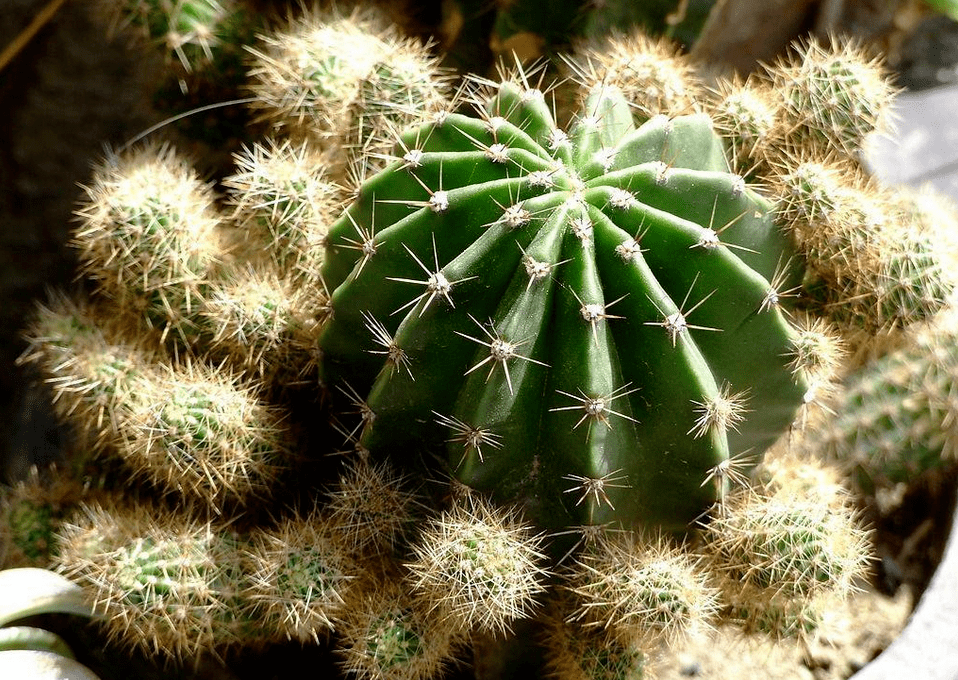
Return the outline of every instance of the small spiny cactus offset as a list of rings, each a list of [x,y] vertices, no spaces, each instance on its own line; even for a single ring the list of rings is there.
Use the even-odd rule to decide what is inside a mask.
[[[790,473],[780,485],[773,478],[762,487],[740,489],[727,498],[722,512],[712,517],[705,531],[706,543],[712,554],[725,602],[729,603],[728,619],[739,621],[746,630],[759,630],[774,637],[794,637],[811,633],[819,624],[824,602],[829,598],[840,600],[856,587],[856,581],[864,577],[869,560],[868,533],[862,529],[848,494],[843,488],[814,483],[803,487],[804,495],[799,495],[795,481],[809,476]]]
[[[54,404],[61,419],[75,425],[87,449],[76,464],[83,467],[93,455],[123,460],[128,474],[155,482],[161,490],[178,492],[217,508],[230,500],[248,500],[252,494],[263,494],[283,466],[287,432],[276,408],[263,401],[257,388],[222,368],[213,368],[201,362],[171,360],[142,339],[137,345],[125,340],[133,329],[115,319],[105,320],[102,304],[72,300],[62,295],[53,296],[49,306],[40,306],[28,336],[30,345],[20,361],[37,363],[54,395]]]
[[[117,409],[133,395],[138,380],[150,367],[155,357],[141,337],[139,342],[127,341],[116,318],[104,322],[107,316],[102,307],[98,308],[95,302],[79,298],[74,299],[60,293],[52,293],[46,305],[39,304],[25,335],[28,346],[17,362],[23,365],[35,365],[51,391],[54,411],[62,421],[75,423],[77,434],[83,435],[89,454],[98,453],[114,445],[120,436]]]
[[[414,490],[409,488],[409,480],[398,474],[388,462],[374,463],[363,456],[348,462],[336,483],[328,492],[325,518],[340,543],[349,554],[370,557],[392,554],[408,538],[425,508]]]
[[[426,680],[440,676],[442,670],[455,662],[457,648],[462,642],[462,638],[446,624],[419,607],[394,574],[380,575],[367,574],[355,590],[356,595],[349,600],[340,628],[340,641],[337,650],[342,659],[343,668],[357,677],[384,680]]]
[[[292,281],[282,278],[268,268],[258,269],[252,266],[225,274],[212,284],[199,315],[210,335],[209,350],[211,354],[222,356],[239,371],[249,374],[272,386],[288,386],[301,383],[312,384],[316,383],[317,359],[314,347],[324,313],[325,297],[321,291],[296,286]]]
[[[210,186],[202,182],[187,161],[171,145],[152,145],[124,154],[111,155],[94,175],[94,181],[86,190],[87,198],[76,213],[81,223],[74,236],[74,245],[79,249],[83,273],[98,284],[102,293],[111,298],[119,309],[141,310],[147,320],[167,333],[171,330],[186,344],[191,344],[198,331],[195,318],[206,296],[216,267],[224,255],[221,228],[222,218],[217,211]]]
[[[275,476],[284,465],[287,433],[276,408],[260,400],[253,389],[228,372],[192,362],[185,365],[160,367],[155,379],[140,380],[136,396],[120,405],[121,411],[117,416],[123,431],[118,453],[131,468],[153,480],[162,488],[173,490],[190,499],[200,499],[216,509],[229,500],[245,501],[267,493]]]
[[[736,75],[730,80],[721,80],[709,94],[709,109],[716,128],[728,142],[730,149],[730,160],[733,170],[745,176],[750,176],[767,153],[767,146],[773,142],[780,129],[780,115],[774,89],[755,76],[744,80]]]
[[[191,72],[214,60],[214,52],[231,32],[232,26],[240,12],[240,5],[232,0],[100,0],[103,11],[112,15],[113,23],[124,29],[131,28],[143,37],[162,46],[169,55],[178,61],[186,72]]]
[[[641,680],[648,677],[647,650],[630,643],[624,643],[601,627],[584,627],[567,619],[567,615],[560,605],[554,603],[543,622],[542,644],[545,650],[547,667],[551,675],[559,680]]]
[[[923,324],[912,327],[898,347],[851,373],[830,405],[836,415],[808,432],[801,446],[809,452],[839,464],[860,491],[871,494],[883,487],[912,479],[925,470],[941,466],[958,455],[956,386],[958,382],[958,326],[954,309],[947,308]]]
[[[41,471],[33,466],[27,478],[9,486],[0,486],[0,569],[23,567],[47,567],[56,548],[56,536],[61,523],[82,499],[89,499],[93,493],[72,476],[53,467]]]
[[[846,163],[803,160],[779,176],[782,216],[794,234],[816,278],[805,286],[827,314],[849,332],[872,336],[903,328],[932,315],[944,306],[958,283],[954,273],[954,264],[958,255],[954,214],[938,208],[937,215],[942,219],[928,219],[936,213],[933,204],[913,200],[909,189],[890,190],[873,186],[857,170]]]
[[[257,609],[255,616],[266,628],[278,630],[277,637],[305,642],[317,642],[335,627],[334,620],[343,614],[351,579],[349,559],[320,517],[314,513],[305,517],[286,517],[276,529],[258,528],[249,538],[249,585],[244,594]]]
[[[673,645],[681,640],[708,631],[718,608],[717,591],[710,585],[708,571],[701,566],[702,559],[693,557],[687,551],[670,545],[661,535],[653,538],[637,537],[625,531],[602,536],[599,543],[583,551],[569,577],[570,586],[577,598],[577,607],[571,618],[585,628],[601,628],[626,648],[652,649],[657,644]]]
[[[513,513],[501,510],[474,496],[468,496],[423,527],[419,536],[412,546],[413,561],[407,564],[410,584],[427,605],[435,617],[453,630],[467,632],[501,633],[507,631],[514,620],[527,617],[535,605],[535,597],[545,590],[541,548],[542,538],[534,535],[529,527],[520,523]]]
[[[779,214],[809,266],[804,290],[824,316],[834,319],[858,344],[928,317],[943,307],[956,285],[953,272],[956,253],[953,210],[944,210],[945,219],[929,220],[911,208],[910,190],[880,188],[862,167],[863,147],[869,137],[891,129],[890,105],[897,90],[879,59],[867,56],[865,48],[854,40],[832,37],[826,44],[810,37],[790,54],[743,84],[720,85],[708,107],[731,142],[740,172],[767,185],[778,201]]]
[[[376,13],[356,8],[349,14],[313,11],[291,21],[288,29],[263,36],[264,47],[251,50],[256,59],[251,69],[252,89],[265,116],[291,137],[311,139],[336,156],[346,170],[362,178],[370,168],[377,167],[376,155],[387,151],[389,143],[384,144],[395,129],[447,105],[448,79],[440,70],[437,61],[419,41],[401,36]]]
[[[327,169],[330,164],[307,144],[295,145],[288,140],[268,140],[266,144],[255,143],[235,156],[236,172],[222,180],[233,208],[233,220],[240,228],[242,236],[241,246],[247,259],[254,262],[259,258],[267,258],[270,264],[280,275],[294,280],[311,279],[318,274],[326,228],[340,212],[343,189],[329,180]]]
[[[569,63],[578,80],[593,83],[603,83],[620,89],[641,123],[657,115],[665,115],[670,118],[694,113],[701,109],[702,87],[692,63],[679,53],[678,47],[666,37],[653,38],[638,30],[626,35],[616,35],[599,44],[580,48]]]
[[[140,504],[134,507],[83,505],[73,520],[62,527],[56,564],[61,571],[86,589],[95,612],[101,614],[111,637],[121,645],[137,646],[149,653],[161,653],[164,658],[191,658],[201,651],[225,646],[235,641],[237,632],[244,624],[246,605],[238,599],[242,588],[241,554],[234,538],[226,528],[190,516]]]
[[[798,45],[793,54],[768,69],[768,76],[783,105],[790,143],[797,147],[819,150],[819,155],[832,149],[859,161],[863,142],[868,135],[887,130],[890,124],[889,106],[896,92],[882,66],[880,59],[867,57],[863,46],[854,40],[834,38],[826,45],[814,38],[809,38],[802,44]]]

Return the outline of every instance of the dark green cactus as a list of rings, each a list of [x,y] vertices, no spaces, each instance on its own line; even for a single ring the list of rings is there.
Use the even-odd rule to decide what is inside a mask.
[[[703,484],[711,470],[738,451],[763,451],[791,422],[807,388],[791,358],[795,334],[779,305],[779,293],[792,284],[792,249],[774,221],[770,205],[730,171],[722,144],[706,115],[655,116],[636,129],[629,105],[616,87],[595,85],[568,134],[558,127],[542,93],[521,72],[484,94],[476,87],[477,118],[452,113],[404,133],[396,147],[398,159],[360,187],[357,200],[330,229],[322,278],[332,292],[332,317],[320,339],[327,385],[351,396],[364,420],[359,447],[412,461],[444,450],[451,472],[468,486],[492,492],[501,501],[522,503],[535,521],[547,527],[611,522],[684,526],[714,500],[714,488]]]

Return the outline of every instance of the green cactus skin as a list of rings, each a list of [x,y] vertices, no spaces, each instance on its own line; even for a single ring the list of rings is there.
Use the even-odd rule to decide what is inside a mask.
[[[722,146],[706,116],[654,117],[636,130],[627,103],[615,87],[595,88],[570,134],[558,129],[543,96],[522,74],[482,101],[478,118],[450,114],[402,135],[395,163],[362,185],[357,200],[330,229],[322,277],[331,290],[332,317],[320,338],[326,382],[363,394],[370,414],[359,444],[373,452],[391,452],[408,460],[445,446],[455,477],[504,501],[520,501],[538,524],[551,527],[615,521],[683,527],[713,501],[703,483],[709,471],[738,450],[763,451],[792,420],[806,388],[788,367],[793,332],[776,302],[792,251],[773,221],[768,204],[729,172]],[[717,417],[720,402],[744,423]]]

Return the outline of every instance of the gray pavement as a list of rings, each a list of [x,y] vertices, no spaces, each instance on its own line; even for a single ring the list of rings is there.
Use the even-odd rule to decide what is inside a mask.
[[[875,175],[884,182],[891,185],[904,184],[919,186],[927,183],[958,201],[958,84],[933,89],[901,94],[895,104],[896,131],[893,135],[878,137],[871,144],[866,157],[867,163]]]

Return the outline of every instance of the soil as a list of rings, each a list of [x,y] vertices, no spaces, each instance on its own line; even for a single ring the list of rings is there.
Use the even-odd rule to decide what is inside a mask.
[[[101,156],[105,145],[117,146],[160,119],[146,96],[155,64],[145,63],[127,44],[105,39],[104,23],[91,14],[87,3],[67,3],[55,18],[0,75],[0,211],[0,408],[7,426],[0,429],[0,481],[21,478],[30,464],[54,459],[62,447],[63,434],[51,418],[43,391],[31,386],[32,377],[14,364],[24,345],[18,335],[36,300],[44,298],[45,287],[69,287],[77,263],[67,243],[71,227],[71,214],[93,161]],[[832,631],[807,649],[791,643],[763,645],[722,628],[708,644],[689,645],[664,661],[660,677],[666,680],[685,678],[755,678],[836,680],[848,677],[875,656],[898,634],[938,563],[950,526],[958,469],[953,467],[930,473],[896,492],[896,503],[871,501],[864,509],[874,528],[878,557],[872,578],[845,611],[835,612]],[[896,56],[900,86],[918,88],[958,81],[958,24],[932,15],[902,38]],[[39,0],[5,0],[0,9],[0,47],[9,43],[46,2]],[[222,665],[212,663],[201,673],[203,678],[234,678]]]

